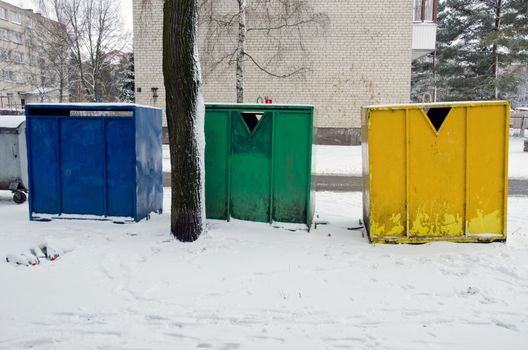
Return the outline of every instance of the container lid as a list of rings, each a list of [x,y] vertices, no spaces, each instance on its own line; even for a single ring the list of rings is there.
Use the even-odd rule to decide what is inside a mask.
[[[16,116],[8,115],[0,115],[0,128],[18,128],[25,120],[25,116],[15,115]]]
[[[89,109],[93,110],[118,109],[122,108],[126,109],[130,109],[138,107],[144,108],[157,109],[156,107],[144,105],[129,103],[107,103],[101,102],[103,103],[30,103],[26,104],[26,108],[53,108],[76,109]]]
[[[209,109],[238,109],[255,110],[253,109],[262,110],[267,110],[271,109],[280,110],[310,110],[314,108],[313,105],[301,104],[284,104],[274,103],[270,104],[258,103],[206,103],[205,106]]]
[[[415,108],[421,108],[442,107],[446,107],[457,106],[461,107],[470,106],[474,106],[505,105],[509,101],[497,100],[495,101],[452,101],[436,102],[414,103],[394,104],[390,104],[370,105],[362,106],[363,109],[391,109],[398,108],[396,109]]]

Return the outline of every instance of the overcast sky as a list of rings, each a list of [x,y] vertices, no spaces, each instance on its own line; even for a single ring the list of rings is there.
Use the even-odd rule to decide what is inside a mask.
[[[132,0],[115,0],[120,2],[120,9],[121,19],[125,30],[132,33],[133,26],[132,21],[133,23],[132,16]],[[35,4],[38,4],[39,0],[3,0],[9,3],[24,8],[29,8],[34,10],[38,10],[38,6]]]

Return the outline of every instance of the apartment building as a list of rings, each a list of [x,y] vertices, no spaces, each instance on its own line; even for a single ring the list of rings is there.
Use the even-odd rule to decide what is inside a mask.
[[[312,13],[324,15],[327,20],[325,26],[303,26],[301,35],[269,37],[274,34],[264,30],[248,33],[247,48],[256,62],[272,62],[266,69],[283,74],[302,61],[303,73],[285,77],[278,77],[267,73],[250,62],[246,62],[245,87],[245,102],[256,102],[259,96],[268,96],[276,103],[299,103],[315,105],[318,111],[316,123],[319,143],[342,144],[359,144],[360,108],[364,105],[382,103],[405,103],[410,101],[411,65],[413,60],[434,50],[436,37],[436,16],[437,0],[370,0],[328,1],[306,0]],[[133,0],[136,102],[164,108],[165,96],[162,68],[162,44],[163,0]],[[200,40],[205,102],[236,102],[235,66],[230,59],[212,61],[211,55],[220,47],[229,53],[236,44],[236,30],[226,31],[224,36],[210,37],[211,28],[203,24],[209,15],[202,14]],[[228,19],[238,12],[236,0],[215,0],[213,5],[220,18]],[[249,15],[248,25],[258,17]],[[279,40],[281,51],[275,50]]]
[[[21,109],[25,103],[34,102],[54,102],[60,100],[60,93],[55,84],[52,74],[47,66],[47,54],[46,45],[50,45],[46,39],[50,34],[49,30],[51,24],[56,23],[28,9],[20,8],[0,0],[0,109]]]

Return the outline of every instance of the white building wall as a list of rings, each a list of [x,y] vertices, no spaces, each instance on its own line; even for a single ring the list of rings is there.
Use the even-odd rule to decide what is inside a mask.
[[[245,93],[246,102],[255,102],[258,96],[268,95],[276,103],[293,103],[314,104],[318,110],[317,126],[324,128],[360,128],[360,107],[367,104],[384,103],[404,103],[409,102],[412,52],[412,0],[385,1],[381,0],[362,1],[358,0],[343,0],[327,1],[309,0],[315,11],[328,15],[328,25],[324,31],[305,33],[303,42],[307,54],[297,51],[286,51],[284,64],[268,68],[276,72],[286,72],[288,64],[296,60],[306,60],[308,70],[306,74],[285,79],[271,77],[247,62]],[[134,45],[136,76],[136,89],[142,89],[136,93],[136,102],[164,108],[165,98],[162,73],[162,0],[134,0]],[[206,102],[235,102],[235,65],[223,64],[220,68],[204,75],[204,93]],[[265,48],[267,39],[252,33],[248,40],[248,50],[258,59],[265,60],[269,55]],[[236,11],[236,0],[217,0],[228,12]],[[157,98],[153,98],[152,88],[157,88]],[[282,38],[283,44],[286,48],[288,38]]]
[[[54,22],[30,10],[18,7],[0,0],[0,108],[10,109],[21,108],[21,101],[28,103],[35,100],[40,101],[59,101],[58,89],[38,96],[40,86],[39,82],[41,70],[38,65],[38,61],[42,57],[46,44],[43,39],[47,34],[43,29],[43,25],[48,25]],[[44,91],[41,87],[40,92]]]

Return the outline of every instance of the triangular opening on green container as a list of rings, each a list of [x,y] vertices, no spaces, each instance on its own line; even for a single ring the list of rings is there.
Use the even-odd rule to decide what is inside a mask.
[[[438,133],[440,129],[448,115],[451,109],[451,107],[433,107],[425,110],[428,117],[432,125],[433,125]]]
[[[259,113],[251,112],[242,112],[241,115],[246,124],[246,125],[251,133],[252,133],[258,124],[260,120],[263,116],[264,114],[260,112]]]

